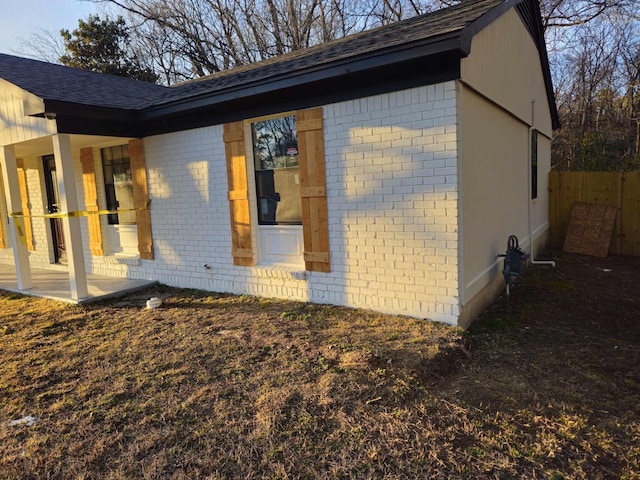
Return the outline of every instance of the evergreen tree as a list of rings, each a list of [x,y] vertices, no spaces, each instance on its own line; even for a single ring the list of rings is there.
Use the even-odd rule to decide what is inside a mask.
[[[72,67],[150,82],[157,83],[158,77],[150,67],[143,65],[130,45],[130,34],[124,19],[120,16],[115,20],[107,18],[103,20],[97,15],[90,15],[86,21],[81,19],[77,28],[73,32],[63,29],[60,33],[64,41],[65,51],[59,60],[62,64]]]

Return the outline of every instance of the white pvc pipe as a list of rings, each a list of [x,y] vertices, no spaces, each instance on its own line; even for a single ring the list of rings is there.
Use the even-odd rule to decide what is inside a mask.
[[[531,103],[531,125],[528,131],[528,179],[527,185],[528,203],[528,230],[529,238],[530,256],[529,263],[536,265],[550,265],[555,267],[556,263],[553,261],[539,261],[534,259],[534,243],[532,229],[532,200],[531,196],[532,166],[532,133],[534,129],[535,109],[536,98],[532,98]]]

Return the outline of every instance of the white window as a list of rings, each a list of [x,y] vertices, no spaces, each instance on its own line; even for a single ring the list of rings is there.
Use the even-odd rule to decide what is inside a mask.
[[[303,263],[302,211],[300,192],[300,174],[296,120],[295,114],[255,121],[250,124],[253,159],[252,163],[255,185],[255,206],[258,222],[258,239],[261,262],[267,262],[297,264]]]
[[[127,145],[122,145],[100,149],[101,153],[105,187],[107,210],[118,210],[116,209],[130,210],[134,208],[133,184],[129,154]],[[136,218],[134,210],[115,214],[108,215],[108,222],[110,225],[119,224],[136,224]]]
[[[531,160],[530,158],[531,166],[531,199],[536,199],[538,196],[538,132],[536,129],[532,129],[530,143],[531,141]]]
[[[138,243],[136,223],[136,214],[134,210],[134,201],[132,173],[128,149],[128,144],[101,149],[101,154],[107,210],[124,210],[114,214],[107,215],[107,221],[108,225],[105,231],[105,238],[108,250],[112,253],[119,253],[129,255],[138,255]]]

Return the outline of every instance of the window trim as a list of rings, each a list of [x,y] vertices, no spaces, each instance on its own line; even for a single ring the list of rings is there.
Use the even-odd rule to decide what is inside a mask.
[[[260,240],[260,227],[269,227],[291,229],[299,229],[302,237],[304,233],[304,227],[302,217],[299,224],[260,224],[259,219],[257,190],[256,179],[256,170],[254,154],[252,124],[257,122],[291,116],[296,116],[296,133],[298,119],[295,111],[289,111],[276,114],[251,118],[243,120],[243,128],[245,148],[245,162],[249,203],[251,236],[254,253],[254,264],[258,266],[269,262],[264,251],[265,247]],[[292,255],[300,258],[294,264],[304,265],[304,249],[300,255]],[[288,262],[283,264],[291,265],[292,263]]]
[[[111,183],[107,183],[107,178],[106,171],[107,167],[111,168],[115,170],[114,166],[124,166],[125,161],[127,161],[132,183],[131,188],[131,208],[134,202],[133,183],[133,171],[131,163],[131,156],[129,150],[129,143],[100,147],[100,162],[102,170],[102,181],[104,190],[105,202],[107,210],[117,210],[120,206],[116,194],[116,189],[115,182]],[[109,226],[120,225],[137,225],[137,221],[122,223],[118,213],[107,215],[107,222]],[[118,158],[114,158],[106,161],[111,163],[109,166],[105,165],[105,151],[110,149],[113,153],[116,148],[120,149],[123,154],[126,148],[126,155]],[[110,203],[107,185],[113,185],[113,199],[115,203]]]
[[[321,106],[295,111],[300,155],[300,181],[302,208],[303,255],[305,270],[326,273],[331,272],[330,253],[330,235],[327,199],[326,160],[324,140],[324,108]],[[234,266],[253,266],[258,253],[255,246],[256,236],[255,207],[251,205],[249,189],[256,189],[248,169],[247,149],[251,142],[247,134],[248,123],[256,120],[252,118],[223,124],[223,138],[227,175],[227,190],[230,219],[231,239],[231,253]],[[277,117],[289,114],[282,112],[273,116]]]
[[[301,196],[297,195],[300,201],[300,220],[287,222],[285,221],[277,222],[279,221],[270,222],[261,220],[260,210],[258,202],[257,180],[258,176],[258,172],[271,171],[275,173],[277,170],[281,170],[297,168],[298,188],[300,184],[300,169],[299,146],[297,135],[297,117],[295,112],[287,112],[277,115],[271,115],[267,117],[260,117],[245,120],[244,125],[245,136],[249,154],[246,155],[247,165],[249,168],[249,160],[251,160],[251,165],[247,172],[253,179],[253,184],[252,188],[253,198],[255,218],[259,226],[266,226],[270,225],[277,226],[302,226]],[[270,170],[257,168],[253,133],[254,133],[253,125],[257,123],[286,117],[294,117],[296,124],[296,148],[298,151],[298,165],[274,168]]]
[[[538,198],[538,130],[534,128],[531,128],[529,137],[530,147],[530,169],[531,179],[530,177],[531,200],[534,200]]]

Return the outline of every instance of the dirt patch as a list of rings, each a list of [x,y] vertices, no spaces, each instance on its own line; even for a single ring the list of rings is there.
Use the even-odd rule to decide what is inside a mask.
[[[556,253],[557,268],[531,266],[513,288],[510,299],[500,298],[467,333],[430,322],[357,310],[160,287],[102,304],[80,307],[6,294],[0,300],[0,478],[114,478],[590,478],[640,478],[640,320],[636,283],[640,275],[640,259],[620,257],[601,259]],[[163,307],[146,311],[145,302],[152,295],[163,299]]]

